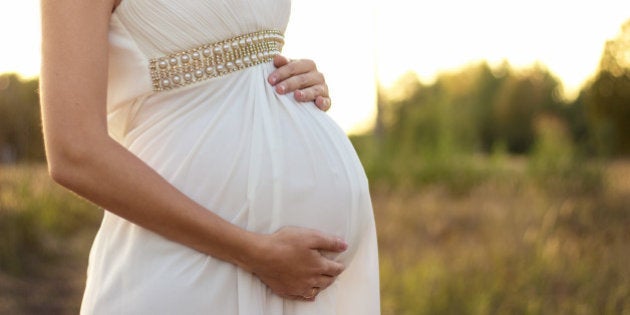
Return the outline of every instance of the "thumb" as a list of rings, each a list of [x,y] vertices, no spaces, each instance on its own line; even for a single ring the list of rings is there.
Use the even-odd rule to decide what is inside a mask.
[[[322,250],[323,251],[338,252],[342,252],[346,250],[348,246],[346,242],[341,239],[337,237],[331,236],[319,236],[315,241],[313,245],[312,249]]]

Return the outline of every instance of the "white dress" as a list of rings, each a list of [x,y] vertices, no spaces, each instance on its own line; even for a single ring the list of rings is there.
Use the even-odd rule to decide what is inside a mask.
[[[333,258],[345,264],[346,268],[333,285],[320,293],[315,302],[285,300],[274,294],[255,276],[235,266],[171,241],[106,211],[90,254],[87,283],[81,310],[81,314],[269,314],[380,314],[377,247],[374,221],[366,177],[354,149],[344,133],[326,114],[311,103],[298,103],[292,95],[278,95],[266,79],[275,68],[270,61],[246,67],[242,63],[253,63],[247,58],[237,61],[236,70],[217,77],[206,77],[206,73],[190,72],[195,77],[168,78],[171,82],[157,81],[155,87],[151,76],[150,61],[184,51],[199,48],[202,54],[204,45],[264,30],[284,31],[290,12],[290,0],[123,0],[110,19],[110,61],[107,111],[110,134],[190,198],[234,224],[253,231],[269,233],[288,225],[312,228],[341,237],[349,244],[349,250]],[[167,89],[185,81],[196,81]],[[192,53],[189,58],[200,58]]]

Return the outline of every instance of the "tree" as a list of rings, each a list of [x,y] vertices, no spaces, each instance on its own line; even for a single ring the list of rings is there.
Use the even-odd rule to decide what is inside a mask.
[[[0,162],[9,163],[20,161],[44,160],[43,140],[42,139],[39,100],[37,93],[38,79],[23,80],[14,74],[4,74],[0,76]]]
[[[495,132],[495,137],[505,144],[510,152],[519,153],[525,153],[529,151],[535,140],[535,132],[534,123],[537,117],[543,113],[555,112],[562,102],[556,97],[560,85],[559,81],[548,72],[544,67],[537,65],[507,78],[499,90],[494,104]]]
[[[595,145],[599,152],[609,155],[630,155],[630,23],[629,19],[622,27],[618,36],[606,43],[597,74],[590,86],[586,87],[586,104],[589,121],[593,128]]]

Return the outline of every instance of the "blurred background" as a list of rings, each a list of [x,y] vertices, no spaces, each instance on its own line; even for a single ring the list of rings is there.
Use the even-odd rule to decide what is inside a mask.
[[[626,1],[453,1],[319,1],[295,0],[284,53],[291,58],[313,58],[329,82],[334,106],[329,114],[349,133],[370,180],[379,238],[382,314],[630,314],[630,3]],[[0,314],[77,314],[83,288],[88,251],[102,215],[100,209],[51,183],[46,171],[37,91],[39,63],[39,1],[0,1],[0,194]]]

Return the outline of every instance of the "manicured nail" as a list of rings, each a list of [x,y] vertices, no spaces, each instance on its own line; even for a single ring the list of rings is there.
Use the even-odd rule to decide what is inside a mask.
[[[295,93],[296,98],[301,100],[304,96],[304,93],[302,91],[298,90]]]
[[[277,77],[273,75],[272,76],[271,75],[269,79],[270,81],[270,82],[272,85],[276,83],[277,79]]]

